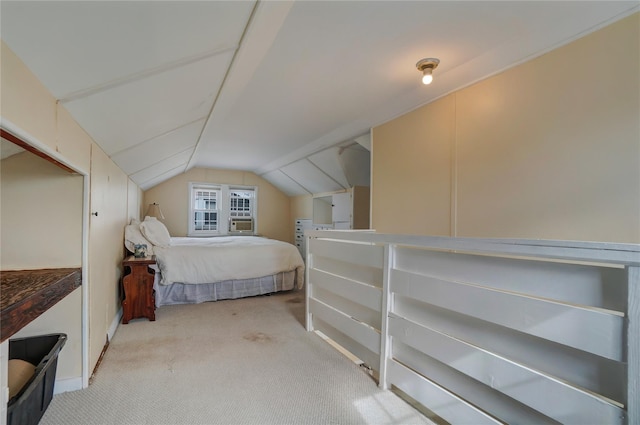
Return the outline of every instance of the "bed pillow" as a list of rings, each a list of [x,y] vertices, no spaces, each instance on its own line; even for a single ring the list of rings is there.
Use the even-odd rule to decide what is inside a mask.
[[[153,255],[153,245],[150,241],[145,238],[141,232],[139,224],[130,224],[125,227],[125,246],[131,253],[135,253],[135,245],[140,244],[147,244],[147,255],[149,256]]]
[[[139,226],[141,231],[145,238],[149,240],[153,245],[164,247],[169,246],[171,242],[171,238],[169,233],[165,225],[154,217],[146,217],[144,221]]]

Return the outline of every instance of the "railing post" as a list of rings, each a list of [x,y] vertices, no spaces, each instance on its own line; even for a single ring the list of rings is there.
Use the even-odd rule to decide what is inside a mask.
[[[310,312],[309,300],[312,295],[312,290],[311,283],[309,278],[310,274],[310,269],[312,266],[312,255],[310,252],[310,236],[305,235],[304,240],[306,257],[305,260],[306,261],[305,268],[305,280],[304,284],[305,290],[305,316],[306,330],[310,332],[314,330],[312,320],[312,316]]]
[[[388,334],[388,316],[391,306],[392,300],[392,296],[390,292],[390,279],[391,269],[394,265],[395,245],[385,244],[384,249],[383,277],[381,315],[381,338],[379,374],[379,387],[383,389],[388,389],[387,376],[387,361],[391,354],[391,338]]]
[[[627,312],[627,403],[627,424],[636,424],[640,423],[640,317],[640,266],[628,266],[627,271],[628,297]]]

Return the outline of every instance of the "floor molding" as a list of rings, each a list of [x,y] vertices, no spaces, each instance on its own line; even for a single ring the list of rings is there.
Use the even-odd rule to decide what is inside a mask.
[[[53,395],[58,394],[66,392],[81,390],[82,388],[82,377],[74,377],[76,378],[57,379],[55,382]]]
[[[116,314],[107,332],[105,345],[102,350],[94,368],[89,379],[89,383],[91,383],[92,379],[99,367],[112,339],[116,332],[121,320],[123,313],[122,307]]]
[[[123,311],[121,307],[118,312],[116,314],[109,328],[107,335],[108,340],[111,341],[117,329],[120,324],[123,313]]]

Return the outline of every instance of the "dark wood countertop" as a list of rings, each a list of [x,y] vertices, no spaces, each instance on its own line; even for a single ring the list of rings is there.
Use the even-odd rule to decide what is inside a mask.
[[[0,271],[0,342],[6,340],[69,294],[81,285],[81,268],[60,268],[56,269],[22,270],[16,271]]]

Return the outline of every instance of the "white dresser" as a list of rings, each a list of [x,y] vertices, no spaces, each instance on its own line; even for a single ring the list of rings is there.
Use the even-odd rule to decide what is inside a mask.
[[[302,256],[306,262],[306,246],[304,238],[304,230],[312,228],[312,219],[297,218],[295,221],[295,244]]]

